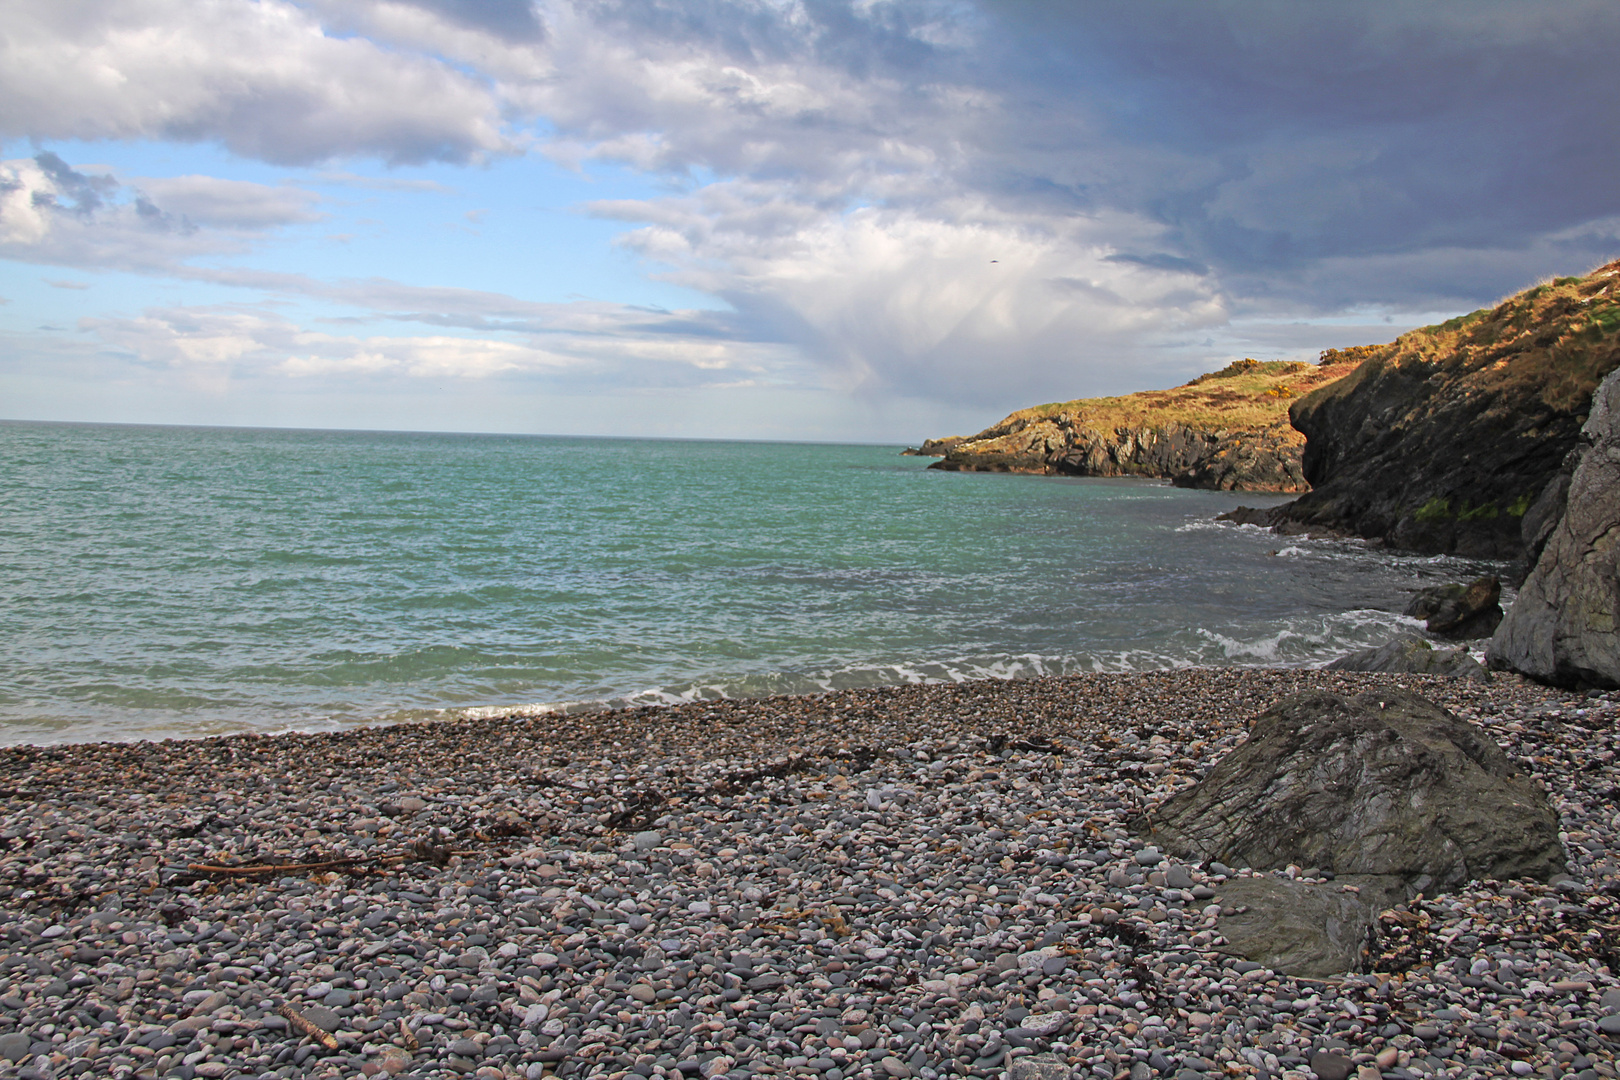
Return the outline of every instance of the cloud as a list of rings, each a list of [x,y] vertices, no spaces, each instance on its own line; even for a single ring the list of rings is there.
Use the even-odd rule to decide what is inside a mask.
[[[284,165],[371,154],[388,161],[469,160],[513,149],[488,83],[432,55],[395,51],[366,38],[328,34],[308,10],[282,0],[133,0],[111,5],[88,0],[24,0],[8,6],[6,33],[0,37],[0,134],[38,139],[157,139],[216,142],[240,154]]]
[[[316,209],[320,197],[310,192],[290,186],[273,186],[199,175],[165,178],[133,178],[130,182],[150,203],[199,226],[258,231],[322,220],[325,215]]]
[[[187,277],[189,260],[202,256],[249,252],[254,241],[276,228],[319,220],[318,197],[298,189],[199,176],[124,180],[107,173],[86,173],[73,168],[53,152],[43,151],[34,158],[0,161],[0,257],[31,263]]]
[[[45,279],[45,283],[50,286],[57,289],[82,291],[91,288],[89,283],[75,280],[53,279]]]
[[[784,383],[795,363],[788,351],[735,342],[722,334],[659,333],[660,314],[606,305],[548,305],[549,319],[493,326],[464,312],[436,317],[421,313],[397,318],[458,328],[469,321],[481,334],[342,334],[312,329],[263,304],[151,308],[134,317],[93,317],[81,319],[77,329],[92,336],[129,362],[153,370],[212,377],[228,374],[232,380],[338,379],[383,385],[444,378],[461,381],[501,378],[539,380],[554,388],[693,387]]]
[[[150,138],[207,141],[271,163],[465,161],[534,150],[575,169],[611,162],[664,180],[667,195],[596,203],[587,212],[628,226],[620,242],[654,274],[723,301],[724,313],[640,313],[378,281],[326,282],[194,265],[197,254],[247,250],[263,232],[319,218],[312,195],[197,177],[119,182],[43,157],[0,173],[0,254],[63,265],[127,267],[351,304],[359,313],[505,343],[465,354],[467,368],[653,379],[699,371],[706,346],[735,374],[833,384],[861,394],[1004,405],[1107,389],[1133,389],[1197,368],[1265,319],[1307,328],[1350,312],[1384,316],[1485,302],[1549,270],[1580,270],[1615,251],[1620,143],[1610,137],[1620,10],[1606,0],[1445,0],[1325,6],[1270,0],[1213,0],[1165,15],[1156,5],[949,0],[323,0],[128,0],[22,0],[0,45],[0,133],[35,138]],[[414,371],[416,353],[374,344],[363,362],[394,373]],[[308,353],[315,366],[361,363],[335,343]],[[357,177],[334,166],[324,182],[382,186],[428,182]],[[570,358],[557,368],[523,359],[523,349]],[[685,358],[658,360],[655,341]]]
[[[1104,257],[1104,261],[1134,264],[1155,269],[1178,273],[1184,273],[1202,276],[1210,272],[1209,267],[1195,260],[1167,253],[1138,254],[1134,253],[1114,253]]]

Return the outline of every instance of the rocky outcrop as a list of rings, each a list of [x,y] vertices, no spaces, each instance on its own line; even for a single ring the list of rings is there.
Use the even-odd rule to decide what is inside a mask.
[[[1256,720],[1246,741],[1219,762],[1204,781],[1173,797],[1137,825],[1170,853],[1263,869],[1311,865],[1343,874],[1396,875],[1414,889],[1449,888],[1474,878],[1549,877],[1564,870],[1557,819],[1543,792],[1483,732],[1417,695],[1393,689],[1351,698],[1323,692],[1297,694],[1275,704]]]
[[[1075,401],[1023,410],[972,437],[924,443],[941,449],[944,459],[929,467],[946,471],[1001,472],[1090,477],[1145,477],[1169,480],[1179,486],[1223,490],[1293,493],[1309,490],[1302,467],[1303,437],[1287,423],[1286,404],[1290,399],[1347,374],[1354,367],[1347,355],[1334,352],[1320,364],[1245,360],[1171,390]]]
[[[1288,424],[1279,421],[1264,428],[1217,435],[1204,456],[1171,475],[1172,484],[1179,487],[1228,491],[1304,492],[1310,488],[1303,472],[1301,440]]]
[[[1575,688],[1620,686],[1620,371],[1606,377],[1593,396],[1591,412],[1582,432],[1588,445],[1572,457],[1576,463],[1568,476],[1556,474],[1537,503],[1538,517],[1525,516],[1526,548],[1540,547],[1534,566],[1488,648],[1488,662],[1494,667],[1514,670],[1542,681]]]
[[[1284,698],[1256,719],[1246,741],[1220,761],[1206,778],[1133,823],[1137,831],[1173,855],[1265,870],[1291,868],[1289,882],[1271,878],[1232,879],[1217,893],[1223,905],[1245,919],[1223,916],[1220,929],[1232,949],[1286,973],[1320,975],[1359,967],[1368,932],[1379,909],[1419,892],[1448,888],[1476,878],[1552,878],[1566,868],[1557,817],[1541,788],[1519,770],[1485,733],[1419,696],[1394,689],[1353,697],[1315,691]]]
[[[1430,634],[1452,640],[1466,640],[1490,637],[1503,619],[1503,612],[1500,606],[1501,584],[1499,578],[1486,575],[1469,584],[1455,583],[1420,590],[1405,612],[1408,616],[1426,620],[1425,627]]]
[[[1488,681],[1489,672],[1464,649],[1448,650],[1435,650],[1428,641],[1416,636],[1402,636],[1382,646],[1350,653],[1325,665],[1325,669],[1364,672],[1430,674],[1477,681]]]
[[[913,448],[909,447],[901,451],[901,456],[938,457],[944,457],[952,448],[968,440],[966,436],[951,436],[937,439],[929,439],[924,441],[920,447]]]
[[[1576,444],[1594,388],[1620,362],[1620,263],[1612,263],[1583,278],[1566,278],[1528,290],[1493,308],[1408,333],[1369,357],[1350,376],[1301,397],[1290,409],[1292,425],[1307,437],[1301,466],[1312,491],[1271,513],[1269,523],[1297,531],[1356,535],[1408,550],[1510,559],[1526,554],[1521,525]]]
[[[931,468],[946,471],[994,472],[1101,477],[1140,476],[1167,478],[1186,470],[1209,455],[1221,436],[1175,423],[1154,427],[1125,427],[1102,430],[1087,427],[1072,414],[1062,413],[1037,420],[1021,418],[1001,424],[955,445]]]

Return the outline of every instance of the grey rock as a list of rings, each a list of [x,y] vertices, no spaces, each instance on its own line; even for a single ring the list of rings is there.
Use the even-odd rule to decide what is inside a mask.
[[[1489,681],[1489,672],[1469,655],[1466,649],[1437,650],[1427,641],[1412,634],[1394,639],[1382,646],[1350,653],[1325,665],[1328,670],[1394,673],[1433,674],[1477,681]]]
[[[1620,1011],[1620,988],[1612,988],[1604,991],[1600,999],[1601,1007],[1606,1010]]]
[[[1217,890],[1221,906],[1234,910],[1219,917],[1217,928],[1228,944],[1222,950],[1282,973],[1316,979],[1359,969],[1364,965],[1370,929],[1380,911],[1407,898],[1405,883],[1396,876],[1348,875],[1326,884],[1310,884],[1267,876],[1233,878]],[[1345,884],[1357,888],[1359,892],[1346,891]]]
[[[12,1032],[0,1036],[0,1057],[15,1063],[20,1061],[27,1056],[32,1043],[31,1037],[25,1033],[19,1032]]]
[[[1040,1054],[1018,1058],[1009,1067],[1006,1074],[1006,1080],[1067,1080],[1071,1073],[1070,1066],[1064,1061],[1054,1055]]]
[[[323,1005],[311,1005],[300,1010],[306,1019],[324,1031],[331,1032],[336,1031],[341,1023],[341,1019],[333,1009]]]
[[[1598,1029],[1606,1035],[1620,1035],[1620,1014],[1611,1014],[1600,1018],[1597,1022]]]
[[[1557,817],[1541,788],[1521,773],[1483,731],[1416,695],[1394,689],[1352,697],[1311,691],[1284,698],[1256,719],[1245,742],[1222,759],[1203,780],[1132,823],[1136,829],[1175,853],[1268,869],[1296,865],[1324,867],[1342,875],[1395,875],[1413,889],[1449,888],[1475,878],[1551,877],[1566,870]]]
[[[1350,1058],[1340,1053],[1328,1051],[1315,1053],[1310,1060],[1310,1068],[1320,1080],[1347,1080],[1355,1068]]]
[[[658,847],[662,842],[662,835],[656,831],[642,831],[634,834],[633,839],[635,850],[639,853],[646,853]]]
[[[1517,671],[1532,678],[1566,687],[1620,687],[1620,551],[1615,528],[1620,525],[1620,372],[1612,372],[1598,385],[1582,435],[1589,447],[1581,453],[1570,481],[1564,509],[1510,610],[1493,637],[1487,651],[1490,666]]]
[[[1405,611],[1408,616],[1425,619],[1427,632],[1437,636],[1458,640],[1490,637],[1504,616],[1500,606],[1501,582],[1495,576],[1485,576],[1469,584],[1456,583],[1427,588],[1420,591]]]
[[[1163,855],[1155,848],[1149,847],[1137,852],[1135,856],[1135,861],[1137,865],[1148,867],[1157,866],[1163,859]]]
[[[1184,866],[1174,865],[1166,873],[1166,884],[1168,888],[1183,889],[1194,889],[1195,883],[1189,871]]]
[[[475,1040],[468,1038],[458,1038],[451,1042],[449,1049],[450,1053],[463,1057],[476,1059],[482,1056],[484,1050]]]
[[[208,995],[198,1002],[192,1011],[192,1016],[209,1016],[229,1002],[229,995],[217,991]]]
[[[323,1003],[327,1006],[333,1008],[347,1007],[353,1004],[354,996],[352,992],[346,989],[338,988],[329,992],[323,999]]]

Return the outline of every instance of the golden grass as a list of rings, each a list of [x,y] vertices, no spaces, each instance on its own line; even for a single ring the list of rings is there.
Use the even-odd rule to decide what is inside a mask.
[[[1493,306],[1406,333],[1390,344],[1372,349],[1367,363],[1343,380],[1316,388],[1301,408],[1314,408],[1319,402],[1344,394],[1390,365],[1413,369],[1412,373],[1427,376],[1444,373],[1464,379],[1464,389],[1494,397],[1509,387],[1527,384],[1537,387],[1537,396],[1552,410],[1583,414],[1598,380],[1615,366],[1620,347],[1620,260],[1583,275],[1546,280]]]
[[[1036,421],[1067,415],[1075,425],[1101,430],[1165,426],[1173,423],[1206,430],[1244,430],[1265,427],[1285,419],[1291,400],[1350,374],[1360,361],[1343,359],[1336,349],[1325,355],[1326,364],[1245,359],[1216,372],[1202,375],[1185,385],[1167,390],[1145,391],[1122,396],[1081,399],[1036,406],[1010,414],[997,428],[1019,420]]]

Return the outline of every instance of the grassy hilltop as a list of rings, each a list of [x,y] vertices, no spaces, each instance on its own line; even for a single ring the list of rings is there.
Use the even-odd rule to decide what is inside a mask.
[[[932,467],[949,471],[994,471],[1086,476],[1138,476],[1170,479],[1178,485],[1229,490],[1306,491],[1300,460],[1304,439],[1287,424],[1289,403],[1352,372],[1363,350],[1329,350],[1318,364],[1246,359],[1172,389],[1051,403],[1020,410],[974,436],[928,441],[920,452],[944,457]]]
[[[1292,400],[1347,376],[1376,345],[1344,350],[1327,350],[1317,365],[1296,361],[1239,360],[1216,372],[1204,374],[1179,387],[1039,405],[1010,414],[998,427],[1020,419],[1039,420],[1066,413],[1097,429],[1150,427],[1172,424],[1213,431],[1231,431],[1266,427],[1285,417]]]

